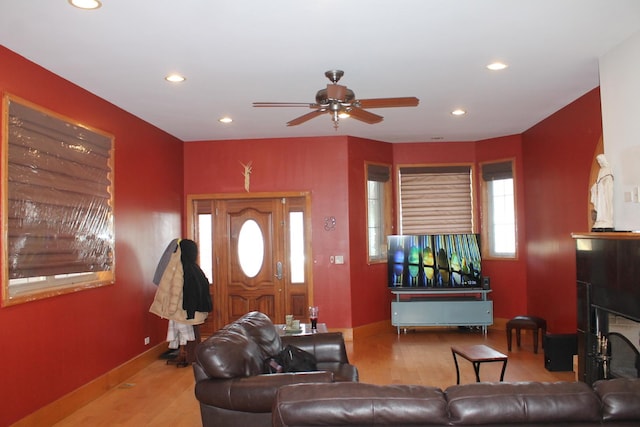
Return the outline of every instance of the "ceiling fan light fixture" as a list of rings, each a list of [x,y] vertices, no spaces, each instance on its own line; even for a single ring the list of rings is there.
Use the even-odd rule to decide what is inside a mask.
[[[508,65],[502,62],[496,61],[498,62],[494,62],[487,65],[486,68],[492,71],[499,71],[508,68]]]
[[[100,8],[103,4],[98,0],[68,0],[69,3],[73,6],[81,9],[88,10],[92,10]]]
[[[351,115],[347,112],[345,111],[338,113],[338,117],[342,119],[349,118],[350,116]]]

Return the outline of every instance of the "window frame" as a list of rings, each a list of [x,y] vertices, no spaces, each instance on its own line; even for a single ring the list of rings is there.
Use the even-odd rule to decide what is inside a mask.
[[[514,158],[507,158],[509,159],[494,160],[480,163],[479,173],[482,197],[481,208],[482,216],[481,239],[481,247],[483,259],[509,260],[517,260],[519,251],[518,248],[518,225],[517,202],[517,184],[516,163]],[[499,253],[494,250],[492,244],[494,240],[492,237],[493,233],[493,222],[491,217],[490,208],[491,201],[489,180],[485,179],[484,167],[488,165],[499,165],[502,163],[510,163],[513,188],[513,204],[514,238],[514,253]],[[505,172],[492,172],[495,173],[507,173]]]
[[[114,168],[114,136],[83,124],[13,95],[6,93],[2,101],[2,202],[2,239],[1,254],[3,262],[2,273],[2,306],[8,306],[96,287],[110,285],[115,282]],[[48,252],[29,256],[33,259],[60,256],[58,251],[64,250],[66,260],[55,264],[44,262],[27,265],[33,272],[31,276],[11,274],[9,259],[16,254],[10,253],[10,240],[15,240],[28,234],[18,234],[23,230],[22,225],[11,226],[25,221],[23,217],[16,217],[10,223],[10,181],[28,186],[30,195],[42,198],[36,202],[34,197],[23,196],[16,191],[13,197],[14,203],[29,205],[34,209],[42,209],[46,200],[64,200],[55,198],[68,192],[73,203],[55,203],[55,212],[67,212],[70,219],[57,226],[51,226],[55,221],[40,221],[50,225],[30,227],[39,227],[45,242],[59,239],[58,232],[68,242],[73,239],[74,244],[66,243],[65,249],[60,249],[55,244],[39,243]],[[11,157],[10,144],[26,152],[38,153],[39,158],[49,157],[50,164],[68,162],[79,166],[65,178],[68,185],[44,187],[40,191],[35,177],[31,182],[23,171],[22,182],[16,169],[27,167],[53,176],[63,169],[65,174],[70,170],[65,166],[49,169],[38,166],[35,162],[27,164],[28,156]],[[96,181],[86,178],[90,184],[71,189],[69,182],[86,175],[79,171],[83,169],[104,170],[104,175],[90,174]],[[22,140],[12,138],[10,132],[23,128],[22,120],[31,122],[28,131],[33,134]],[[53,149],[48,154],[46,138],[58,141],[55,158]],[[96,169],[96,160],[92,160],[90,156],[100,156],[103,162],[104,169]],[[90,257],[81,257],[86,250],[92,251]],[[87,271],[79,271],[86,265],[90,265]],[[94,203],[98,196],[103,203]],[[14,171],[12,176],[9,164],[13,165]],[[92,188],[93,194],[87,193],[87,188]],[[27,159],[18,163],[14,159]]]
[[[393,230],[392,207],[392,194],[393,188],[391,174],[393,169],[391,165],[382,163],[370,162],[365,162],[364,172],[365,200],[365,209],[366,215],[365,228],[367,255],[367,264],[387,263],[387,236],[392,234]],[[379,246],[379,254],[372,254],[372,245],[370,232],[373,227],[370,223],[370,203],[369,182],[376,182],[381,183],[377,186],[382,190],[382,196],[377,199],[384,198],[379,205],[380,209],[377,216],[378,222],[377,226],[380,239],[376,242]],[[387,174],[385,180],[383,168],[387,168]]]

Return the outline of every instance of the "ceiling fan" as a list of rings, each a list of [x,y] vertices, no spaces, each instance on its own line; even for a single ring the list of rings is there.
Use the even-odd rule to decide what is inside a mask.
[[[307,107],[314,110],[287,122],[286,126],[297,126],[325,113],[329,113],[336,129],[340,118],[350,117],[368,124],[374,124],[382,121],[383,117],[365,110],[372,108],[413,107],[419,105],[419,99],[414,97],[379,98],[369,99],[356,99],[354,92],[346,87],[337,83],[345,73],[341,70],[330,70],[325,72],[325,76],[333,83],[327,85],[326,89],[321,89],[316,93],[316,103],[282,102],[254,102],[253,107]]]

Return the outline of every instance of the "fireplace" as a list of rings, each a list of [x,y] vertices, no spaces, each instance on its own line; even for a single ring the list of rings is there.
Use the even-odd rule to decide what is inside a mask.
[[[615,376],[638,376],[640,341],[640,233],[588,233],[573,236],[576,242],[577,292],[578,379],[591,384],[600,379],[606,379]]]
[[[609,376],[614,377],[619,377],[636,378],[640,377],[640,323],[617,315],[609,314],[609,351],[611,359],[609,366]]]
[[[593,307],[596,322],[594,332],[595,337],[592,341],[592,345],[585,349],[586,361],[590,368],[591,373],[590,380],[594,381],[599,379],[622,378],[640,378],[640,322],[633,320],[598,307]]]

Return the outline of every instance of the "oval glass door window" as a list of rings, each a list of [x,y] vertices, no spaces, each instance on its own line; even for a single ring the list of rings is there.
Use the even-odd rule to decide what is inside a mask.
[[[262,267],[264,259],[264,239],[260,228],[255,220],[247,220],[241,227],[238,238],[238,257],[239,263],[245,275],[252,278],[258,274]]]

